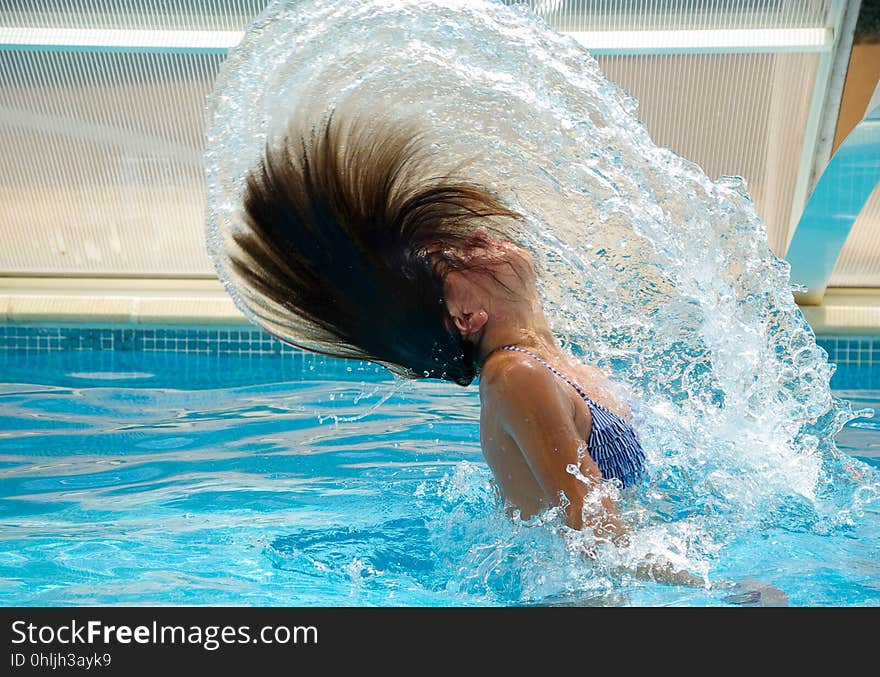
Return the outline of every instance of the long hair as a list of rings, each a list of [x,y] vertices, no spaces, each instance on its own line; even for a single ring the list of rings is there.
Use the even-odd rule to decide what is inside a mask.
[[[324,123],[312,126],[293,122],[279,144],[268,143],[261,163],[247,176],[243,202],[245,227],[232,234],[237,251],[230,252],[230,261],[240,287],[240,296],[268,331],[287,343],[332,356],[364,359],[380,363],[398,375],[414,378],[439,378],[467,386],[477,374],[471,346],[447,328],[442,275],[456,259],[454,252],[470,245],[477,227],[507,235],[493,217],[515,220],[523,218],[486,189],[446,172],[433,177],[428,143],[419,127],[409,122],[351,116],[333,109]],[[275,310],[264,315],[267,301]]]

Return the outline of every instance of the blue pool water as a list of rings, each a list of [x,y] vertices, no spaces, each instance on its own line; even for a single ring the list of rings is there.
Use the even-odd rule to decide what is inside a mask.
[[[0,353],[0,597],[3,605],[503,605],[548,603],[705,606],[729,604],[726,590],[680,588],[596,571],[569,553],[552,527],[514,523],[499,509],[479,448],[477,391],[437,382],[402,383],[375,365],[306,355],[246,356],[103,350],[9,351]],[[774,509],[759,528],[706,547],[709,580],[755,579],[782,590],[790,605],[880,605],[880,522],[875,484],[880,454],[880,377],[875,366],[841,366],[831,383],[837,394],[878,412],[875,417],[854,419],[838,434],[838,447],[858,461],[848,472],[865,472],[865,489],[854,498],[792,501]],[[702,498],[683,496],[660,503],[666,519],[700,519],[694,508]]]

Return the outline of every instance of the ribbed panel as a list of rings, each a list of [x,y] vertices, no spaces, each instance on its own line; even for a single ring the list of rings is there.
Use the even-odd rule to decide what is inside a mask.
[[[825,26],[831,0],[526,0],[525,4],[544,17],[548,24],[565,31],[638,30],[661,30],[668,29],[683,30],[820,27]],[[523,0],[505,0],[505,4],[523,3]]]
[[[215,55],[183,55],[61,52],[0,52],[0,148],[0,220],[0,271],[8,273],[171,274],[210,274],[213,269],[204,250],[203,125],[203,105],[222,57]]]
[[[0,25],[10,27],[115,29],[218,30],[242,30],[250,19],[258,13],[268,4],[268,0],[23,0],[0,0]]]
[[[565,31],[668,29],[687,30],[721,28],[742,29],[823,26],[831,0],[526,0],[525,4],[544,17],[550,25]],[[0,0],[0,25],[79,28],[180,29],[241,30],[248,20],[266,6],[270,0],[96,0]],[[523,4],[523,0],[505,0],[505,4]]]
[[[0,274],[214,275],[204,248],[204,191],[202,169],[203,106],[223,56],[215,54],[0,50]],[[641,101],[639,113],[656,142],[702,165],[709,177],[735,173],[744,177],[767,226],[769,242],[777,253],[783,248],[818,54],[790,52],[761,54],[599,55],[606,73]],[[530,3],[552,26],[565,31],[825,27],[830,0],[534,0]],[[0,0],[0,26],[43,28],[208,30],[239,31],[269,0]]]
[[[874,190],[855,222],[842,250],[828,286],[853,287],[880,287],[880,234],[880,184]]]
[[[777,254],[783,251],[812,89],[819,57],[815,54],[727,54],[638,56],[602,56],[598,59],[605,73],[640,101],[638,116],[645,124],[655,142],[699,164],[713,181],[723,174],[742,176],[766,225],[769,243]]]

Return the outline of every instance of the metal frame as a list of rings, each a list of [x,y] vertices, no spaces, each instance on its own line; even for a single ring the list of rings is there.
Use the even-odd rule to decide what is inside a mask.
[[[594,54],[684,54],[788,52],[830,52],[834,42],[834,30],[827,28],[803,28],[799,29],[720,29],[696,30],[581,31],[567,33]],[[63,51],[140,51],[222,53],[238,44],[245,33],[241,31],[101,29],[20,27],[0,27],[0,49]]]
[[[784,252],[788,251],[811,191],[829,158],[830,152],[830,143],[820,144],[820,132],[833,111],[835,122],[845,78],[832,76],[843,68],[844,74],[851,48],[856,19],[861,5],[861,0],[832,0],[830,11],[831,25],[834,32],[833,48],[822,53],[817,67],[808,118],[794,192],[792,196],[792,206]],[[830,107],[826,102],[835,102]],[[831,89],[832,80],[835,86]]]

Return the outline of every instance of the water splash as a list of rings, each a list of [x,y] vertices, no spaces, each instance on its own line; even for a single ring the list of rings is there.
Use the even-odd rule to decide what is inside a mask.
[[[650,480],[633,494],[629,506],[643,540],[702,571],[720,545],[762,525],[764,517],[790,502],[809,504],[820,520],[844,520],[878,492],[877,473],[837,451],[832,437],[854,414],[848,404],[830,394],[832,367],[794,301],[788,265],[773,254],[743,178],[730,175],[712,181],[698,165],[654,143],[637,116],[638,101],[604,77],[595,59],[573,39],[554,31],[524,6],[479,0],[302,0],[276,2],[256,18],[222,67],[207,109],[208,246],[226,289],[249,319],[260,322],[240,300],[224,251],[229,234],[239,227],[243,181],[269,140],[282,133],[292,113],[306,105],[330,108],[345,101],[372,113],[415,119],[431,133],[434,157],[451,167],[469,159],[469,177],[493,190],[528,218],[519,236],[536,255],[542,294],[554,329],[572,352],[611,371],[640,404],[636,416],[649,460]],[[498,549],[464,557],[485,585],[495,561],[524,546],[514,539]],[[518,565],[536,561],[534,537]],[[547,575],[520,576],[518,585],[528,587]],[[602,577],[592,573],[588,585],[602,587]],[[584,576],[572,563],[565,576]],[[471,573],[456,579],[467,588]]]

